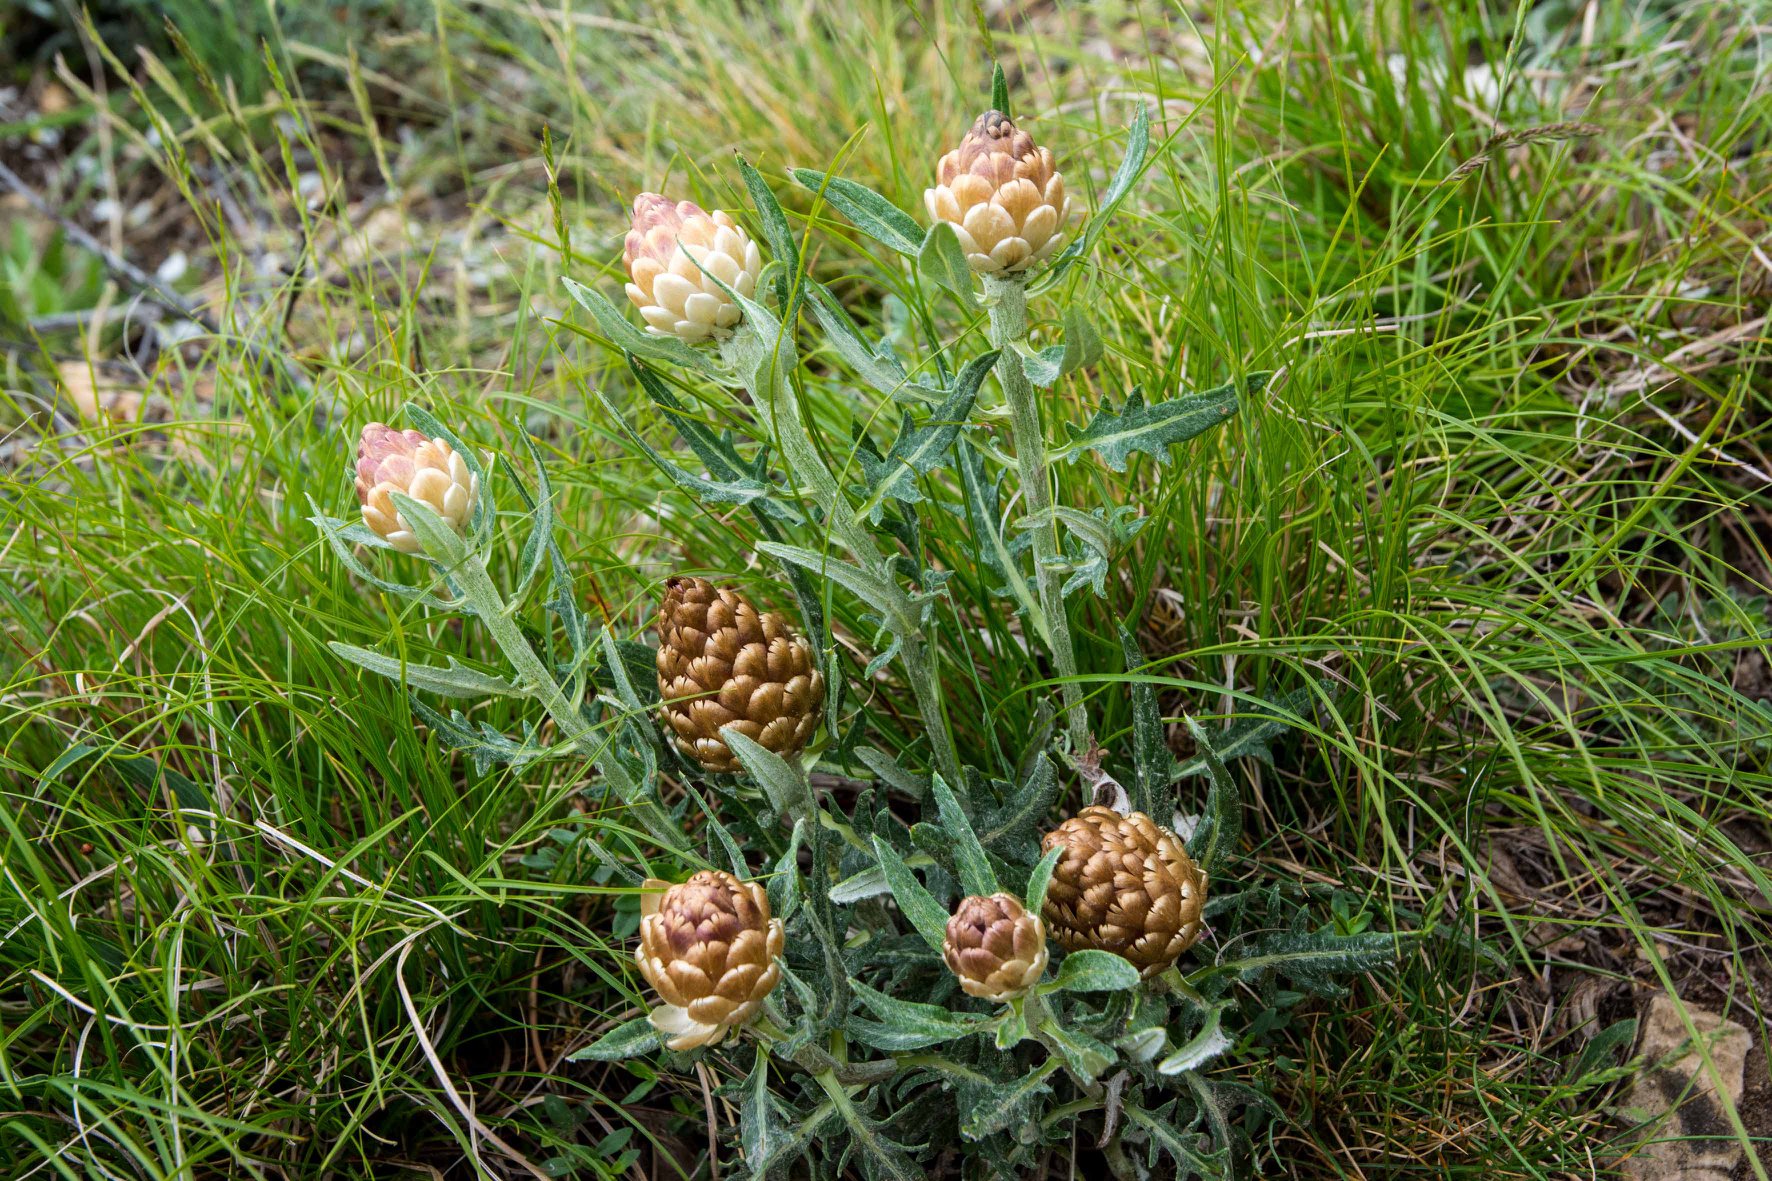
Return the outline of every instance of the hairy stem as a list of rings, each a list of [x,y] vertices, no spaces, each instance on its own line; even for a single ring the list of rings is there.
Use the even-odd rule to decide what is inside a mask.
[[[563,692],[557,679],[523,634],[478,554],[465,543],[459,555],[451,554],[444,561],[454,585],[491,634],[495,644],[517,672],[517,681],[549,714],[580,754],[589,760],[606,739],[586,717],[580,707]],[[633,813],[663,848],[675,848],[680,840],[676,826],[655,799],[643,798],[627,801]]]
[[[722,357],[740,374],[767,431],[775,441],[796,481],[811,492],[836,540],[849,550],[860,566],[893,591],[896,602],[871,605],[884,609],[888,617],[908,621],[916,619],[916,609],[897,588],[896,576],[871,535],[861,526],[834,476],[818,452],[785,373],[779,365],[765,366],[757,363],[771,345],[747,323],[722,345]],[[899,657],[906,679],[910,682],[938,770],[951,782],[960,782],[960,765],[945,716],[940,681],[921,627],[907,627],[899,631]],[[771,374],[767,380],[756,376],[765,370]]]
[[[567,698],[553,674],[537,654],[514,620],[478,554],[465,547],[464,556],[448,571],[458,590],[490,632],[497,646],[518,673],[518,683],[545,708],[564,734],[587,756],[601,738],[577,705]]]
[[[1000,350],[996,371],[1011,412],[1011,428],[1023,498],[1029,516],[1038,517],[1052,509],[1045,435],[1036,394],[1015,345],[1025,342],[1029,332],[1026,307],[1026,287],[1023,279],[986,276],[984,281],[992,344]],[[1089,727],[1066,610],[1063,602],[1061,573],[1055,566],[1060,557],[1057,522],[1052,519],[1033,531],[1035,568],[1039,598],[1051,654],[1062,681],[1062,693],[1067,712],[1067,730],[1074,750],[1081,752],[1090,748]]]

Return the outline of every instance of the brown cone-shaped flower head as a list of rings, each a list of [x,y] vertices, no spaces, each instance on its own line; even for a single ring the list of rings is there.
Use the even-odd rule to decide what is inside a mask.
[[[1202,929],[1201,916],[1207,890],[1207,875],[1190,859],[1180,838],[1140,812],[1123,815],[1105,806],[1090,806],[1043,837],[1043,849],[1064,848],[1052,875],[1041,913],[1053,938],[1069,951],[1090,948],[1112,952],[1134,963],[1147,978],[1162,972],[1196,941]]]
[[[638,968],[663,1002],[648,1015],[653,1026],[668,1037],[668,1048],[682,1050],[719,1043],[729,1031],[750,1021],[779,980],[784,937],[781,920],[772,919],[767,894],[760,884],[743,881],[724,871],[705,870],[662,892],[643,895]],[[648,887],[663,887],[666,883],[648,880]]]
[[[958,147],[941,158],[937,170],[937,185],[924,193],[930,218],[951,223],[973,270],[981,274],[1017,273],[1046,259],[1061,243],[1070,212],[1070,201],[1049,149],[1038,145],[1002,112],[991,110],[980,116]]]
[[[741,228],[724,212],[707,213],[692,201],[676,202],[654,193],[643,193],[635,199],[632,227],[626,238],[624,257],[630,280],[625,291],[640,312],[649,331],[695,343],[728,333],[741,319],[740,307],[714,278],[748,299],[752,295],[763,264],[757,246]]]
[[[812,645],[775,612],[760,613],[736,589],[718,587],[703,578],[669,578],[658,616],[656,666],[664,716],[679,749],[714,774],[737,771],[739,766],[719,731],[729,724],[769,750],[787,756],[799,752],[815,732],[824,699],[824,681],[816,667]]]
[[[390,494],[398,492],[426,505],[459,533],[466,530],[478,495],[477,479],[463,459],[445,440],[430,438],[415,430],[398,430],[377,421],[365,426],[358,445],[355,484],[364,524],[403,553],[418,553],[422,546],[394,505]]]
[[[1049,960],[1042,921],[1012,895],[998,893],[988,896],[971,895],[962,900],[947,924],[943,950],[945,961],[968,995],[1000,1003],[1022,996],[1039,981]]]

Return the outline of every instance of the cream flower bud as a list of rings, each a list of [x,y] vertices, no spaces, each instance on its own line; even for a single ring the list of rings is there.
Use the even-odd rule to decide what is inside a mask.
[[[669,1036],[666,1045],[676,1051],[720,1043],[729,1031],[751,1020],[780,979],[784,932],[781,920],[771,918],[767,895],[761,884],[742,881],[728,872],[707,870],[662,892],[643,895],[637,966],[663,1002],[648,1015],[652,1026]],[[664,882],[648,881],[648,886],[664,886]]]
[[[971,895],[962,900],[947,924],[943,950],[944,959],[966,994],[1001,1004],[1021,996],[1038,983],[1049,961],[1042,921],[1011,895],[999,893],[988,896]]]
[[[355,485],[365,526],[404,553],[419,553],[421,544],[393,503],[391,494],[398,493],[425,504],[458,533],[465,532],[478,497],[478,481],[463,459],[445,440],[430,438],[415,430],[402,431],[375,421],[364,428],[358,444]]]
[[[1006,114],[993,110],[979,117],[958,148],[941,157],[937,170],[937,185],[925,192],[926,207],[933,220],[950,222],[973,270],[980,274],[1017,273],[1046,259],[1062,242],[1071,207],[1061,175],[1055,169],[1052,153],[1014,125]]]
[[[753,293],[763,265],[758,247],[725,212],[707,213],[691,201],[674,202],[658,194],[644,193],[635,199],[632,227],[626,238],[624,257],[630,280],[625,289],[651,332],[694,343],[725,334],[738,324],[742,311],[715,279],[748,299]]]

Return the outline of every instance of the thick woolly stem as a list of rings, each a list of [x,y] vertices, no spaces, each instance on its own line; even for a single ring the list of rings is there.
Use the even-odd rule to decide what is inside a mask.
[[[1025,342],[1029,332],[1026,305],[1026,284],[1022,278],[984,277],[991,343],[1000,351],[996,371],[1011,412],[1011,428],[1024,504],[1030,517],[1049,516],[1052,507],[1045,436],[1037,397],[1016,346]],[[1056,564],[1060,557],[1057,521],[1048,519],[1033,531],[1036,580],[1052,657],[1063,683],[1062,692],[1067,712],[1067,729],[1074,751],[1089,750],[1090,733],[1069,623],[1062,596],[1062,575]]]
[[[889,619],[899,620],[899,657],[930,741],[938,771],[952,782],[960,782],[960,767],[943,708],[941,686],[922,628],[910,625],[918,613],[897,585],[894,573],[872,537],[859,523],[836,479],[817,450],[782,366],[760,363],[771,345],[746,322],[722,346],[722,355],[745,382],[762,423],[781,452],[794,479],[810,493],[823,512],[829,529],[862,568],[889,591],[893,601],[871,605],[883,609]]]

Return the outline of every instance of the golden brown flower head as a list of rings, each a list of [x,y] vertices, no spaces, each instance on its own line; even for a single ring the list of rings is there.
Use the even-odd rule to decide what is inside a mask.
[[[746,233],[724,212],[707,213],[692,201],[674,202],[655,193],[643,193],[635,199],[632,228],[626,237],[624,257],[630,280],[625,290],[645,321],[648,331],[694,343],[729,332],[741,319],[741,309],[710,275],[748,299],[753,293],[762,265],[759,249]]]
[[[364,524],[403,553],[418,553],[422,546],[394,505],[390,494],[398,492],[423,503],[459,533],[466,530],[478,495],[477,478],[446,440],[429,438],[416,430],[399,430],[375,421],[363,428],[358,447],[355,484]]]
[[[679,1051],[720,1042],[729,1031],[750,1021],[779,980],[784,937],[781,920],[772,919],[767,894],[759,883],[747,883],[724,871],[704,870],[663,892],[643,895],[638,968],[663,1002],[650,1013],[651,1025],[668,1036],[667,1047]],[[666,883],[648,880],[648,887],[663,887]]]
[[[943,949],[944,959],[966,994],[999,1003],[1021,997],[1039,981],[1049,960],[1042,922],[1011,895],[998,893],[988,896],[975,895],[964,898],[948,921]]]
[[[729,724],[764,747],[786,757],[800,752],[815,732],[824,699],[824,682],[815,662],[812,645],[775,612],[759,613],[737,590],[715,586],[703,578],[669,578],[657,620],[657,674],[664,715],[679,749],[712,773],[734,772],[740,768],[719,731]]]
[[[1017,273],[1046,259],[1061,244],[1071,208],[1062,177],[1055,169],[1052,153],[1014,125],[1007,115],[993,109],[980,116],[957,148],[942,157],[937,167],[937,185],[924,193],[930,218],[951,223],[973,270],[981,274]]]
[[[1053,938],[1068,950],[1094,948],[1123,956],[1148,977],[1162,972],[1199,938],[1208,877],[1188,855],[1180,838],[1140,812],[1122,815],[1108,807],[1090,806],[1043,837],[1043,849],[1064,848],[1052,874],[1042,911]]]

